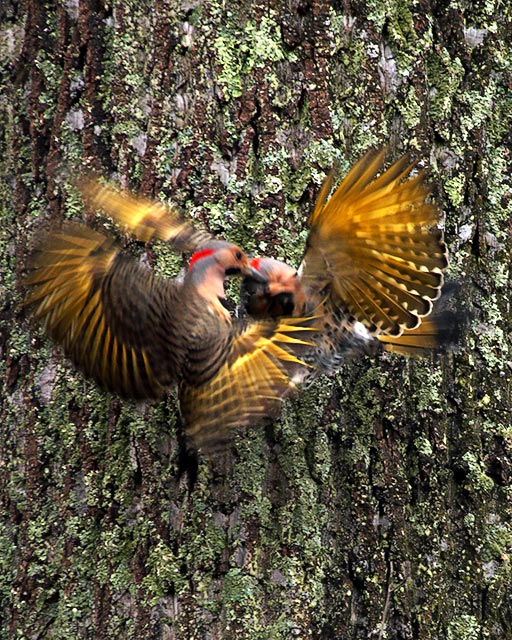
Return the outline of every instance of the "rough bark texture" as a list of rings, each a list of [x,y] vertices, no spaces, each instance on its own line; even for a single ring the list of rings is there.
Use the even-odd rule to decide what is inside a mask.
[[[0,410],[0,638],[339,639],[373,638],[470,640],[512,638],[511,375],[511,226],[512,10],[509,2],[374,1],[276,0],[233,3],[216,0],[53,0],[4,0],[0,5],[0,265],[2,404]],[[178,203],[190,217],[255,253],[265,253],[297,264],[306,233],[305,220],[325,172],[337,162],[343,171],[370,146],[389,144],[391,159],[408,150],[431,170],[437,200],[444,211],[452,261],[449,275],[461,279],[471,325],[458,353],[414,363],[398,357],[359,357],[286,404],[280,421],[242,433],[223,456],[201,460],[194,489],[178,473],[175,400],[145,406],[123,403],[87,382],[31,324],[22,308],[20,279],[29,244],[49,219],[84,218],[72,180],[84,167],[96,169],[148,195]],[[182,262],[157,245],[146,250],[156,270],[174,274]]]

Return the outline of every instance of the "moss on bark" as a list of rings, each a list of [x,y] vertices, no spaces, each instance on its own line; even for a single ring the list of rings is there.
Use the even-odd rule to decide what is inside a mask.
[[[219,2],[127,1],[46,2],[4,3],[0,9],[0,203],[2,404],[0,411],[0,582],[1,638],[326,638],[503,639],[512,635],[510,550],[512,545],[510,291],[512,13],[507,3],[406,3],[399,0],[342,4],[319,1],[227,4]],[[200,459],[194,491],[178,472],[176,398],[154,405],[124,404],[87,383],[30,324],[21,306],[20,278],[31,239],[49,219],[84,217],[71,182],[84,167],[99,170],[149,195],[177,202],[191,218],[247,248],[298,263],[306,234],[305,221],[325,172],[337,162],[343,171],[369,147],[387,144],[393,157],[410,150],[421,163],[430,166],[451,252],[450,276],[461,280],[470,322],[463,346],[455,353],[421,362],[361,356],[285,404],[281,419],[238,435],[231,447],[215,459]],[[157,246],[147,249],[150,261],[163,273],[175,273],[183,262]]]

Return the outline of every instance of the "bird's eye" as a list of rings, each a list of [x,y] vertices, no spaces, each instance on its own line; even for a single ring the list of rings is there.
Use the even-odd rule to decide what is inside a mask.
[[[242,258],[242,252],[240,251],[236,251],[235,256],[237,260],[241,260]]]

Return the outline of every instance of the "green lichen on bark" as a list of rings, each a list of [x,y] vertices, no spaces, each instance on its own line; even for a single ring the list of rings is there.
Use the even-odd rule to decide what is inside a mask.
[[[9,5],[0,16],[0,72],[6,80],[0,100],[0,231],[2,342],[0,608],[8,613],[0,637],[259,638],[494,638],[512,634],[510,550],[512,544],[509,313],[511,67],[510,8],[495,1],[468,10],[459,3],[429,9],[392,0],[344,10],[314,1],[305,13],[287,4],[227,6],[216,1],[178,8],[173,2],[120,2],[91,11],[91,3],[80,3],[75,18],[70,5],[28,2],[25,10]],[[341,176],[368,147],[389,143],[393,157],[410,149],[431,171],[452,254],[450,276],[461,279],[471,318],[465,341],[457,353],[419,363],[397,357],[363,356],[286,403],[280,420],[238,435],[221,457],[199,460],[197,483],[191,493],[180,467],[175,397],[152,406],[121,403],[84,380],[28,323],[18,305],[27,241],[45,218],[84,217],[70,181],[84,165],[181,206],[190,218],[258,253],[266,252],[298,265],[307,231],[305,221],[324,174],[338,162]],[[184,260],[155,245],[149,256],[159,273],[176,274]]]

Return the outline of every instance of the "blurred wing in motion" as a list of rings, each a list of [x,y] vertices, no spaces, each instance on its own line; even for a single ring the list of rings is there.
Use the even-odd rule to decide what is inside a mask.
[[[198,447],[211,449],[222,444],[229,436],[230,428],[246,426],[277,412],[284,397],[295,388],[295,380],[300,380],[305,370],[310,368],[300,358],[300,353],[311,346],[311,318],[285,318],[280,321],[263,321],[249,324],[233,338],[228,357],[214,378],[199,387],[182,382],[179,390],[180,404],[187,426],[187,433]]]
[[[178,350],[174,352],[168,342],[167,310],[175,304],[176,290],[173,282],[157,278],[146,268],[130,257],[123,256],[112,238],[101,234],[79,224],[67,224],[61,229],[50,232],[33,258],[32,270],[26,281],[31,288],[26,303],[33,305],[35,318],[42,322],[48,335],[62,346],[72,361],[102,386],[123,396],[137,398],[158,397],[173,380],[173,371],[181,355]]]
[[[87,179],[79,182],[79,187],[85,202],[95,208],[100,208],[118,224],[141,242],[148,242],[153,239],[168,242],[178,251],[188,251],[192,252],[212,241],[213,237],[205,231],[198,229],[182,218],[177,209],[173,209],[161,203],[157,203],[134,195],[127,191],[120,191],[109,186],[104,185],[93,179]]]

